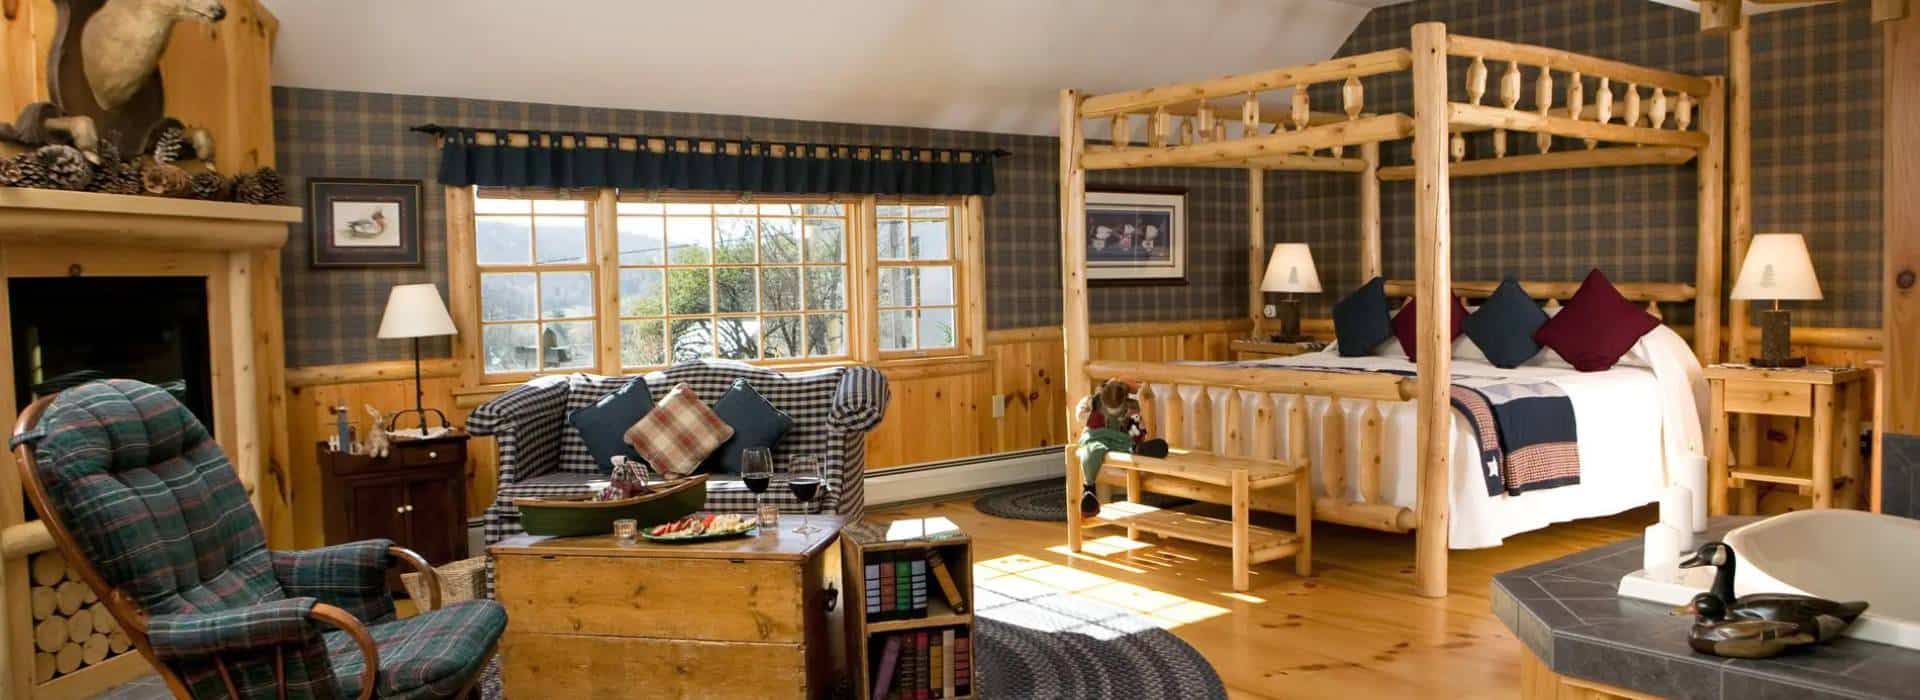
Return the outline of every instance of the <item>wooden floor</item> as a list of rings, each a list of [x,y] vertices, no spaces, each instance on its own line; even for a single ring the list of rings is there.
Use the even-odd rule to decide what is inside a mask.
[[[1083,555],[1067,555],[1064,524],[1003,519],[975,511],[969,498],[874,510],[869,518],[947,516],[973,537],[977,580],[1014,574],[1125,607],[1150,617],[1197,648],[1214,665],[1234,698],[1518,698],[1523,647],[1490,612],[1487,591],[1495,573],[1637,535],[1658,516],[1646,507],[1608,518],[1568,523],[1511,538],[1497,549],[1453,551],[1449,573],[1450,597],[1425,599],[1413,593],[1413,537],[1317,523],[1314,529],[1314,577],[1299,579],[1286,559],[1255,567],[1252,590],[1232,592],[1226,549],[1142,535],[1142,542],[1130,543],[1118,527],[1092,532]],[[1282,529],[1292,529],[1286,516],[1263,516]]]

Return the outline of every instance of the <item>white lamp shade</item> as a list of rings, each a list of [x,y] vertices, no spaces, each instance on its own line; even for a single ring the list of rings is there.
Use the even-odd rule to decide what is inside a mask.
[[[1269,292],[1317,293],[1323,291],[1308,245],[1304,243],[1280,243],[1275,246],[1261,284],[1261,291]]]
[[[1738,300],[1817,300],[1823,297],[1803,235],[1796,233],[1772,233],[1754,235],[1731,293],[1731,298]]]
[[[398,285],[392,288],[378,332],[377,337],[385,339],[397,339],[456,335],[456,328],[434,284],[429,283],[420,284]]]

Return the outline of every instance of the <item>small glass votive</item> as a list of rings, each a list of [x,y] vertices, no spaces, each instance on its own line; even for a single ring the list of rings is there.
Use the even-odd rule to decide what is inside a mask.
[[[759,527],[766,531],[771,531],[770,528],[774,528],[778,526],[779,522],[779,509],[776,504],[768,503],[762,503],[758,509],[758,523]]]
[[[633,519],[618,519],[613,522],[613,533],[617,542],[622,545],[634,545],[636,541],[638,530],[637,521]]]

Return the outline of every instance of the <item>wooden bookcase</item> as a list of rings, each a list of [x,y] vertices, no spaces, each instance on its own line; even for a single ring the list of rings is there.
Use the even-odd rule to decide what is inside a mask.
[[[871,700],[880,651],[874,637],[903,631],[963,628],[972,645],[970,661],[972,672],[971,694],[955,696],[964,700],[978,696],[978,638],[973,617],[975,599],[970,538],[944,517],[890,521],[863,520],[843,529],[841,537],[843,576],[847,590],[843,599],[848,607],[846,652],[855,700]],[[932,572],[928,572],[927,615],[918,618],[868,621],[865,606],[866,595],[865,564],[872,560],[914,553],[921,558],[938,551],[964,601],[965,612],[956,612],[946,598]]]

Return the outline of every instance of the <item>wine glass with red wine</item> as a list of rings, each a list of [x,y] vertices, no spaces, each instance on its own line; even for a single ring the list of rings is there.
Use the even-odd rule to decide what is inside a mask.
[[[761,512],[764,506],[764,494],[770,486],[773,475],[773,462],[769,448],[755,448],[745,449],[742,454],[742,479],[746,486],[756,497],[756,518],[761,517]]]
[[[811,457],[795,456],[791,462],[787,484],[794,498],[803,505],[803,510],[817,498],[825,487],[817,460]],[[801,518],[801,525],[792,532],[798,534],[810,534],[819,530],[810,525],[807,515],[803,514]]]

